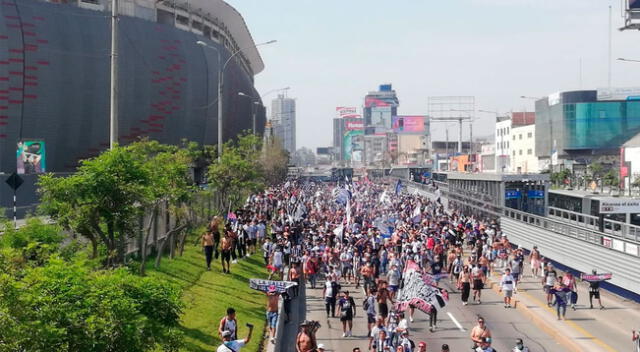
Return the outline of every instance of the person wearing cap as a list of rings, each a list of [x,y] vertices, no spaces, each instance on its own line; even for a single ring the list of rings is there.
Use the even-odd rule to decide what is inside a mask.
[[[249,328],[248,336],[244,339],[234,340],[231,339],[232,334],[231,331],[226,330],[222,332],[222,338],[223,340],[221,345],[217,348],[216,352],[236,352],[240,351],[242,347],[249,343],[251,339],[253,329],[253,325],[247,324]]]
[[[524,346],[523,340],[520,338],[519,337],[516,341],[516,344],[512,350],[512,352],[529,352],[529,351],[528,347]]]
[[[495,352],[496,350],[491,347],[492,338],[490,337],[484,337],[480,343],[480,344],[481,345],[476,348],[476,352]]]

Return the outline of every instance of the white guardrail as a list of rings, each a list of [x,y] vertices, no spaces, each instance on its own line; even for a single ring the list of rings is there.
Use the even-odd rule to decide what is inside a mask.
[[[447,198],[451,202],[459,202],[464,201],[463,206],[495,216],[500,219],[501,228],[511,242],[529,250],[536,244],[543,255],[554,261],[583,272],[591,272],[594,268],[600,272],[610,272],[615,273],[610,283],[632,292],[640,292],[640,247],[637,235],[633,235],[622,233],[621,228],[610,227],[608,232],[605,222],[605,232],[600,232],[596,223],[590,223],[592,217],[580,214],[584,219],[569,220],[560,216],[543,217],[504,207],[498,209],[493,205],[488,205],[476,199],[471,199],[465,195],[441,189],[442,196]],[[433,188],[427,185],[412,182],[408,183],[408,187],[433,195]],[[610,221],[611,226],[616,222]]]

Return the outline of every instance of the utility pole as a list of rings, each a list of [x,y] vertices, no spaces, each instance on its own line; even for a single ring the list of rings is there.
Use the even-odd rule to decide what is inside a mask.
[[[118,69],[117,64],[118,56],[117,52],[118,48],[118,0],[112,0],[112,15],[111,52],[111,75],[110,118],[110,148],[113,149],[118,141],[118,99],[117,95],[118,93],[117,89],[118,83]]]

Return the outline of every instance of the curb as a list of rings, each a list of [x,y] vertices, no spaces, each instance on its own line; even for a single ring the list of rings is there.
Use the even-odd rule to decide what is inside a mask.
[[[558,331],[550,327],[545,321],[529,308],[520,300],[514,297],[513,300],[514,302],[513,306],[518,310],[523,313],[540,329],[552,337],[557,342],[570,351],[580,352],[584,349],[571,339]],[[503,295],[497,287],[498,285],[492,279],[498,275],[494,273],[489,279],[491,283],[491,289],[499,295]],[[524,292],[519,292],[519,294],[524,294]]]

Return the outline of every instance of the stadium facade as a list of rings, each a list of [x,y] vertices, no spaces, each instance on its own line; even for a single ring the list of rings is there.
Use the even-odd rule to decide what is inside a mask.
[[[258,97],[252,77],[263,70],[264,65],[241,15],[223,0],[120,0],[119,37],[118,131],[120,144],[125,144],[145,136],[164,143],[176,144],[186,139],[203,144],[217,144],[217,83],[220,64],[216,50],[198,45],[196,41],[203,41],[220,51],[222,63],[237,50],[243,49],[230,63],[224,72],[223,117],[223,137],[227,139],[252,128],[252,103],[237,93]],[[46,147],[46,171],[61,172],[73,170],[79,160],[96,155],[109,146],[110,43],[111,39],[110,0],[0,0],[0,82],[0,172],[11,173],[17,169],[16,147],[19,141],[41,141]],[[262,133],[265,125],[265,110],[260,104],[257,113],[258,132]]]

